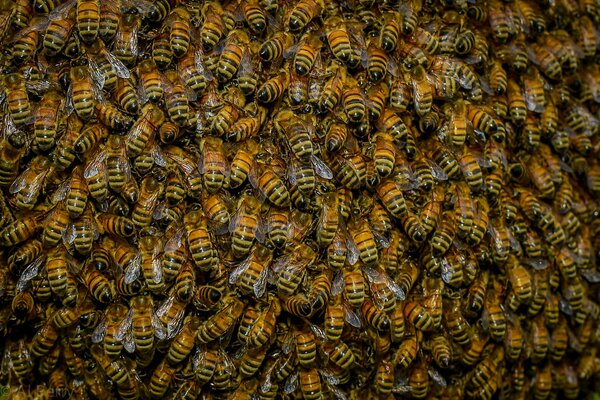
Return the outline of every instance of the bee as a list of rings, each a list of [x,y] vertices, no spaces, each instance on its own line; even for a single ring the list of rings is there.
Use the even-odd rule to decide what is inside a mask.
[[[20,33],[15,36],[12,52],[12,56],[15,63],[20,64],[24,63],[27,60],[31,59],[35,53],[38,47],[40,39],[40,30],[36,27],[42,27],[43,23],[39,16],[30,21],[30,27],[21,31]]]
[[[92,117],[97,96],[97,88],[94,82],[87,66],[83,65],[81,66],[76,66],[71,68],[69,73],[71,84],[69,90],[70,94],[68,98],[72,99],[72,105],[78,117],[87,121]]]
[[[43,40],[43,46],[49,55],[54,56],[58,54],[65,46],[71,36],[76,24],[76,10],[71,7],[64,7],[59,12],[55,12],[47,24]]]
[[[272,266],[273,271],[276,275],[276,282],[279,295],[283,297],[292,296],[305,278],[306,273],[306,269],[316,258],[314,251],[307,245],[300,244],[294,246],[290,254],[285,255],[276,261]]]
[[[239,299],[234,296],[223,299],[223,308],[204,322],[197,330],[197,340],[201,343],[208,343],[224,335],[234,326],[244,310],[244,303]]]
[[[3,81],[4,87],[4,92],[6,96],[6,101],[10,115],[14,124],[18,127],[23,125],[29,122],[32,115],[31,107],[25,86],[25,79],[20,73],[13,73],[6,76]]]
[[[176,166],[185,179],[186,186],[191,193],[199,194],[202,189],[202,178],[197,168],[198,162],[193,155],[189,153],[177,146],[168,145],[166,146],[162,146],[162,151],[164,155],[169,162],[173,162],[173,166]]]
[[[94,242],[99,236],[99,230],[94,218],[92,209],[90,204],[88,203],[87,207],[79,218],[71,223],[70,227],[67,228],[63,237],[64,242],[69,245],[73,245],[79,254],[88,255],[91,251]]]
[[[265,41],[261,45],[257,53],[264,62],[271,62],[280,59],[284,55],[284,51],[286,51],[293,45],[294,41],[292,35],[286,32],[280,31],[273,34]]]
[[[483,175],[478,161],[474,155],[467,149],[464,149],[463,154],[458,158],[458,162],[461,168],[464,177],[472,191],[477,191],[482,186],[483,182]]]
[[[206,2],[202,8],[202,13],[204,16],[204,22],[200,31],[200,35],[203,47],[205,51],[211,51],[216,45],[224,34],[226,29],[223,19],[224,14],[221,5],[217,2]]]
[[[164,77],[158,70],[152,59],[145,59],[137,65],[137,71],[140,78],[141,87],[146,98],[151,102],[156,103],[160,101],[163,97],[166,85]]]
[[[290,193],[281,177],[275,172],[273,168],[265,164],[255,162],[253,167],[250,172],[249,176],[252,186],[260,192],[262,198],[266,198],[274,205],[280,207],[287,207],[290,203]]]
[[[113,54],[127,66],[131,67],[135,64],[138,54],[138,34],[141,24],[141,19],[137,9],[132,7],[120,15],[118,21],[118,28],[114,37],[113,48]],[[99,33],[103,33],[101,29]]]
[[[248,36],[243,30],[232,30],[226,38],[225,45],[219,58],[216,75],[220,83],[225,83],[230,81],[239,69],[246,50],[245,49],[248,45],[250,41]]]
[[[78,0],[77,3],[76,14],[77,30],[82,39],[86,43],[90,43],[94,41],[98,35],[100,22],[100,0]]]
[[[190,30],[191,18],[190,14],[186,8],[182,7],[176,7],[170,12],[167,23],[170,28],[169,39],[171,49],[176,58],[181,58],[186,54],[189,48],[191,39],[189,34]]]
[[[255,239],[261,239],[262,230],[260,232],[259,217],[260,205],[256,198],[249,194],[243,194],[239,201],[237,210],[229,226],[230,231],[232,234],[232,248],[234,257],[241,258],[247,255],[251,248]]]
[[[125,144],[128,156],[133,157],[137,157],[143,152],[146,147],[154,138],[156,132],[165,119],[164,113],[157,107],[152,104],[147,104],[142,108],[140,116],[135,122],[129,132],[125,140]],[[155,153],[153,157],[158,157]]]
[[[283,94],[285,89],[290,81],[290,75],[286,70],[282,70],[269,79],[264,82],[258,89],[257,93],[256,98],[258,102],[264,105],[272,103],[278,100]]]
[[[19,29],[22,29],[27,27],[32,17],[33,11],[33,6],[30,1],[26,0],[17,0],[14,5],[14,9],[11,22],[13,26]]]
[[[429,153],[431,158],[443,172],[442,176],[450,179],[454,179],[459,175],[460,171],[460,167],[457,161],[455,155],[448,148],[437,141],[432,139]]]
[[[300,41],[295,52],[293,62],[294,70],[298,76],[305,76],[309,74],[319,57],[322,44],[322,42],[318,35],[307,33],[309,34],[304,35]]]
[[[592,57],[595,55],[597,46],[597,39],[595,34],[596,30],[594,24],[588,15],[582,15],[579,21],[578,28],[575,33],[576,33],[576,42],[581,48],[585,57]]]
[[[77,139],[74,144],[74,149],[76,153],[81,154],[86,153],[97,146],[102,140],[108,136],[108,131],[104,125],[95,123],[85,124],[80,136]]]
[[[60,109],[63,107],[63,101],[60,95],[55,91],[50,91],[45,94],[40,102],[39,107],[35,113],[34,127],[35,143],[40,150],[46,151],[54,147],[59,131],[64,124]]]
[[[185,126],[190,117],[190,111],[189,104],[190,96],[194,99],[194,94],[192,91],[189,96],[185,88],[182,84],[176,71],[170,70],[165,72],[165,106],[170,119],[177,125],[181,127]]]
[[[214,266],[218,261],[218,255],[212,244],[212,237],[208,230],[206,218],[198,211],[193,211],[188,213],[184,217],[184,223],[187,234],[187,239],[191,254],[195,264],[202,270],[206,270]]]
[[[350,32],[351,30],[341,17],[334,15],[327,18],[324,23],[327,41],[332,52],[335,58],[348,65],[352,64],[352,58],[355,54],[351,44]]]
[[[492,116],[484,110],[477,107],[471,104],[467,104],[467,116],[468,120],[472,123],[474,129],[481,132],[485,134],[494,134],[498,130],[498,126],[496,122]]]
[[[299,0],[291,9],[287,18],[287,24],[291,32],[297,32],[303,30],[311,21],[322,13],[325,7],[325,4],[323,0]]]
[[[40,225],[40,215],[34,214],[29,214],[14,221],[3,227],[3,228],[0,232],[0,246],[14,246],[31,238],[41,226]]]
[[[14,195],[13,202],[19,209],[28,210],[33,209],[38,200],[41,191],[44,186],[45,179],[49,175],[51,176],[54,170],[54,167],[49,159],[43,156],[37,156],[31,161],[27,167],[13,182],[9,188],[9,193]]]
[[[164,193],[164,184],[157,181],[153,176],[148,176],[142,180],[138,199],[132,210],[131,219],[133,223],[138,229],[148,225],[152,222],[153,214],[159,198]]]

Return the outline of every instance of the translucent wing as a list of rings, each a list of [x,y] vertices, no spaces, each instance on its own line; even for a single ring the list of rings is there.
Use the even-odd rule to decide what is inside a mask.
[[[283,390],[285,394],[289,394],[294,392],[297,389],[299,380],[298,377],[298,373],[293,373],[295,374],[290,375],[286,381]]]
[[[30,281],[37,276],[43,263],[44,259],[43,257],[39,257],[26,267],[23,271],[20,277],[15,286],[18,292],[22,292],[26,287],[29,281]]]
[[[346,238],[346,243],[348,251],[348,261],[350,265],[355,265],[358,261],[360,253],[359,250],[354,241],[348,234]]]
[[[133,313],[132,309],[129,309],[129,310],[125,317],[119,326],[115,335],[115,339],[119,341],[123,341],[125,338],[127,334],[131,329],[133,320]]]
[[[104,172],[106,168],[105,162],[106,154],[105,152],[99,152],[86,166],[84,173],[84,179],[88,179],[97,175]]]
[[[315,168],[315,172],[321,177],[329,180],[333,178],[333,174],[330,168],[326,165],[324,161],[317,157],[316,155],[312,154],[310,157],[312,163]]]
[[[125,274],[124,281],[127,284],[131,284],[139,278],[141,274],[141,264],[142,258],[140,254],[141,253],[137,253],[127,266],[125,270]]]
[[[230,274],[229,279],[229,283],[231,284],[235,284],[243,273],[247,270],[250,264],[251,260],[251,254],[250,256],[240,263]]]
[[[94,330],[91,336],[92,343],[97,343],[101,342],[104,338],[108,324],[108,320],[105,316]]]
[[[88,59],[89,69],[91,76],[93,80],[98,86],[98,87],[103,88],[105,83],[105,77],[103,72],[102,72],[97,64],[92,58]]]
[[[433,369],[429,369],[428,372],[429,375],[436,384],[441,387],[444,388],[448,385],[447,384],[446,380],[438,371]]]
[[[342,292],[344,288],[343,273],[339,270],[334,273],[336,274],[335,275],[332,284],[331,292],[333,296],[335,296]]]
[[[383,283],[395,294],[397,298],[401,299],[404,295],[403,291],[397,283],[389,277],[386,273],[382,271],[378,271],[369,267],[363,270],[366,272],[367,277],[371,283]]]
[[[361,319],[359,314],[349,306],[346,304],[344,304],[344,319],[349,325],[354,327],[357,328],[361,328],[362,324]]]
[[[124,347],[127,352],[131,354],[135,351],[135,343],[133,335],[133,331],[131,329],[126,332],[124,339]]]
[[[155,331],[155,336],[160,340],[164,340],[167,336],[167,329],[160,320],[157,316],[153,311],[152,316],[152,325]]]
[[[253,287],[255,296],[260,299],[264,294],[266,290],[268,273],[269,269],[268,268],[264,268],[261,272],[258,278]]]
[[[130,72],[128,69],[121,60],[120,60],[113,54],[106,50],[105,54],[109,62],[113,68],[117,76],[121,78],[128,79],[130,78]]]

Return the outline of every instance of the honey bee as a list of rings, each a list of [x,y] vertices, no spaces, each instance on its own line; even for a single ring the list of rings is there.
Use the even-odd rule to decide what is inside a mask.
[[[239,200],[237,210],[230,222],[229,229],[232,235],[232,248],[234,257],[241,258],[247,255],[256,239],[262,240],[262,231],[260,231],[259,218],[259,214],[260,206],[255,197],[249,194],[244,194]]]
[[[114,55],[127,66],[131,67],[136,62],[138,54],[138,34],[141,24],[141,18],[136,7],[131,7],[118,17],[118,28],[114,37],[113,52]],[[103,33],[101,29],[99,33]]]
[[[220,83],[225,83],[232,79],[239,69],[245,52],[245,48],[250,42],[248,35],[243,30],[234,30],[229,33],[226,39],[225,45],[220,55],[217,68],[217,77]]]
[[[139,197],[132,210],[131,219],[133,223],[138,229],[148,225],[152,222],[154,210],[155,210],[159,197],[164,193],[164,184],[157,181],[153,176],[147,176],[141,183]]]
[[[199,328],[197,332],[197,340],[201,343],[207,343],[220,337],[230,330],[240,317],[244,308],[244,303],[235,297],[229,297],[222,300],[224,307],[219,311],[203,323]]]
[[[222,142],[219,138],[211,137],[206,137],[201,140],[199,145],[203,155],[200,160],[199,170],[204,178],[204,186],[209,193],[214,193],[220,189],[228,176],[229,176],[229,165],[226,158]]]
[[[276,276],[276,282],[279,295],[284,297],[293,295],[305,278],[306,269],[316,258],[314,252],[309,246],[303,245],[296,245],[290,254],[283,256],[272,265],[272,269]]]
[[[70,77],[71,85],[69,89],[70,94],[67,98],[71,99],[72,105],[78,117],[84,120],[89,120],[93,114],[96,100],[98,96],[96,84],[93,80],[88,67],[85,65],[72,67],[70,70]]]
[[[295,51],[293,63],[296,74],[300,76],[306,76],[313,68],[319,56],[322,45],[321,39],[317,35],[311,34],[307,34],[301,39]]]
[[[325,7],[325,3],[321,0],[299,0],[290,10],[287,19],[287,24],[291,32],[297,32],[303,29],[316,17],[320,15]]]
[[[43,156],[36,156],[27,167],[13,182],[9,188],[9,193],[14,195],[14,202],[17,207],[21,209],[30,210],[34,207],[38,200],[41,191],[44,186],[44,181],[48,175],[52,175],[53,167],[49,159]]]
[[[252,293],[258,298],[262,297],[266,289],[268,267],[273,256],[272,251],[264,246],[256,244],[249,256],[234,269],[230,275],[229,280],[230,284],[236,284],[243,291],[247,293]]]
[[[15,125],[19,127],[29,122],[32,115],[31,105],[26,90],[24,77],[18,73],[13,73],[4,77],[3,84],[6,97],[6,102],[10,116]]]

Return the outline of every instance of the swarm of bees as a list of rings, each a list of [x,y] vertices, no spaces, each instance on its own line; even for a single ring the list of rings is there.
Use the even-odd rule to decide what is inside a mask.
[[[458,399],[581,398],[600,388],[600,4],[595,0],[406,0],[225,0],[0,0],[0,189],[0,384],[6,387],[5,398],[142,399]]]

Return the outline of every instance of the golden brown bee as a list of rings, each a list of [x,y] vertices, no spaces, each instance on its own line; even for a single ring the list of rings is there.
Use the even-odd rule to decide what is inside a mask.
[[[141,24],[141,19],[136,9],[130,10],[128,12],[124,12],[119,16],[118,28],[114,39],[113,52],[115,56],[127,66],[132,66],[136,61],[138,54],[138,34]]]
[[[229,175],[229,164],[228,164],[221,139],[214,137],[205,137],[200,141],[199,146],[203,155],[200,160],[199,170],[204,179],[204,186],[209,193],[214,193],[222,187],[225,180]]]
[[[229,34],[226,39],[225,45],[219,58],[217,69],[217,77],[220,82],[225,83],[232,79],[240,67],[246,48],[250,41],[248,36],[243,30],[232,30]]]
[[[127,154],[131,157],[139,156],[154,137],[157,130],[164,121],[165,117],[163,111],[151,104],[147,104],[142,108],[140,116],[136,121],[130,130],[125,140]]]
[[[14,73],[4,77],[3,81],[6,100],[8,106],[8,110],[13,121],[16,126],[21,126],[29,122],[31,115],[31,107],[25,86],[25,79],[20,73]]]
[[[84,120],[90,119],[94,111],[94,106],[97,95],[96,93],[97,89],[87,66],[78,66],[70,68],[70,74],[71,88],[70,86],[72,104],[78,117]]]
[[[30,163],[24,171],[13,182],[9,188],[9,193],[14,195],[14,203],[18,208],[26,210],[31,210],[37,202],[40,192],[45,184],[45,180],[48,175],[53,175],[54,167],[46,157],[40,156],[36,156]]]
[[[287,24],[291,32],[295,32],[300,31],[306,27],[314,18],[320,15],[325,7],[325,3],[321,0],[299,0],[291,9],[287,18]]]

